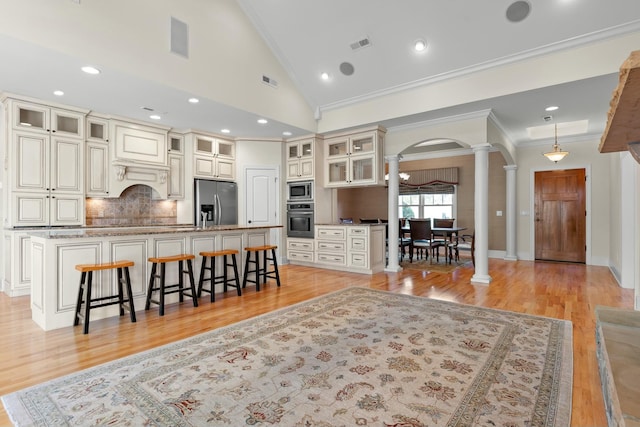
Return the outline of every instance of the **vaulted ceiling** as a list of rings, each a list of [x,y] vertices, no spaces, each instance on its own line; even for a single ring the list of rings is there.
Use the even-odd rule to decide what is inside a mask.
[[[223,125],[232,129],[231,136],[283,138],[282,133],[287,130],[294,136],[326,127],[336,131],[341,126],[324,118],[336,112],[349,116],[363,104],[400,94],[400,103],[414,92],[419,100],[421,90],[496,70],[491,95],[481,87],[440,93],[425,107],[418,101],[413,108],[397,108],[393,103],[369,116],[377,123],[392,127],[490,109],[500,127],[515,145],[532,142],[527,128],[555,122],[588,121],[587,136],[599,136],[604,128],[611,94],[617,83],[618,68],[640,36],[640,8],[635,0],[551,0],[543,2],[502,0],[480,2],[476,0],[405,0],[401,1],[369,0],[236,0],[267,48],[277,60],[318,121],[317,128],[288,120],[282,114],[267,127],[256,125],[255,118],[269,113],[265,107],[262,114],[203,93],[198,112],[180,102],[185,92],[144,74],[134,75],[115,69],[96,86],[87,85],[83,79],[71,77],[67,67],[75,67],[91,56],[70,55],[59,46],[30,40],[0,28],[0,90],[80,106],[87,109],[140,118],[141,98],[168,114],[162,124],[179,128],[193,128],[218,132]],[[202,8],[202,19],[206,19],[214,6],[213,0],[169,1],[169,7],[179,19],[181,7]],[[98,7],[97,0],[52,0],[66,14]],[[23,13],[17,6],[16,0],[0,0],[5,25]],[[510,72],[507,68],[548,57],[524,73]],[[584,50],[601,46],[607,47],[609,54],[585,59]],[[50,92],[61,85],[73,96],[65,100],[54,98]],[[428,47],[421,52],[413,51],[413,43],[423,39]],[[58,30],[88,34],[91,28],[59,28]],[[235,41],[232,22],[227,29],[228,42]],[[198,33],[190,33],[190,44],[198,43]],[[553,105],[560,107],[555,112],[545,112],[544,108]],[[101,39],[110,35],[102,33],[94,37]],[[108,95],[123,87],[116,97]],[[323,72],[328,74],[328,80],[320,79]],[[116,2],[126,14],[123,2]],[[47,17],[37,15],[34,22]],[[114,32],[119,23],[113,21]]]

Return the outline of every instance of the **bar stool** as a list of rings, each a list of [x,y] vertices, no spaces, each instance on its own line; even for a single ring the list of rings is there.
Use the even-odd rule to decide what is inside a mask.
[[[183,302],[183,295],[191,296],[194,307],[198,307],[197,294],[192,269],[192,261],[196,257],[190,253],[170,256],[160,257],[152,257],[147,260],[153,263],[146,298],[145,310],[149,310],[151,302],[159,305],[159,315],[163,317],[164,311],[165,295],[175,293],[179,293],[179,301]],[[166,285],[165,280],[166,263],[170,262],[178,262],[178,266],[179,282],[176,284]],[[186,274],[189,278],[190,284],[190,288],[184,288],[184,283],[183,276]],[[159,291],[159,300],[153,300],[152,295],[154,291]],[[160,282],[158,286],[154,287],[157,278]],[[158,263],[160,266],[160,273],[157,274]],[[183,267],[186,260],[186,271]],[[185,292],[190,290],[190,294]]]
[[[214,292],[216,284],[224,284],[223,292],[227,292],[228,286],[236,287],[238,296],[241,296],[241,291],[237,266],[236,256],[239,251],[232,249],[227,249],[218,251],[204,251],[199,253],[203,258],[198,285],[197,294],[199,299],[203,291],[210,292],[210,302],[215,302]],[[215,257],[223,256],[223,275],[216,276],[215,266],[216,262]],[[236,285],[230,283],[227,271],[227,267],[233,267],[234,276],[232,279]],[[205,281],[211,282],[209,290],[202,287]],[[210,271],[210,277],[205,278],[205,270]],[[232,263],[228,264],[228,256],[230,255]],[[210,266],[206,265],[209,260]]]
[[[249,247],[245,247],[246,257],[243,280],[243,289],[248,281],[256,284],[256,291],[260,291],[260,276],[266,284],[267,278],[275,279],[279,288],[280,286],[280,281],[275,251],[278,247],[274,245],[263,245],[265,246]],[[268,270],[267,261],[273,261],[273,270]],[[248,278],[249,273],[255,273],[255,281]],[[260,253],[262,253],[263,263],[262,268],[260,265]],[[255,265],[255,269],[249,269],[249,265],[250,263]],[[254,253],[255,260],[251,260],[251,254]],[[271,252],[271,257],[268,257],[268,252]]]
[[[78,325],[81,317],[84,317],[84,334],[88,334],[89,329],[90,309],[95,308],[118,304],[120,309],[120,316],[124,315],[125,308],[130,312],[130,318],[132,323],[136,322],[135,310],[131,288],[129,271],[128,267],[134,266],[134,261],[122,260],[113,262],[98,264],[84,264],[76,265],[75,269],[81,272],[81,276],[75,314],[74,326]],[[118,294],[96,298],[92,297],[92,280],[94,271],[108,270],[109,269],[117,269]],[[126,290],[127,298],[124,298],[123,285]],[[85,304],[84,312],[83,314],[80,307]],[[86,289],[86,299],[82,298]]]

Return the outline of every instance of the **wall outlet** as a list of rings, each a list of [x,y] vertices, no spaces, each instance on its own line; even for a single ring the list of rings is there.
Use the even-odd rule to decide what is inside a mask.
[[[503,211],[499,210],[497,211],[496,212],[496,216],[500,217],[503,216]]]

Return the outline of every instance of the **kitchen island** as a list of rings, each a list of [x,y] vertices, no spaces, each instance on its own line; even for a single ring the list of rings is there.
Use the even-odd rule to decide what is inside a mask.
[[[384,270],[386,259],[386,224],[315,224],[314,238],[287,238],[287,256],[290,263],[294,264],[365,274],[374,274]]]
[[[144,309],[148,281],[151,267],[148,258],[153,257],[189,253],[197,255],[193,267],[196,284],[199,276],[201,260],[198,254],[202,251],[229,249],[238,249],[238,269],[241,276],[244,263],[244,248],[248,246],[259,246],[269,243],[270,229],[282,226],[251,226],[223,225],[203,228],[188,226],[178,226],[107,228],[50,229],[26,232],[30,238],[31,256],[30,270],[32,319],[45,331],[73,325],[80,275],[74,266],[78,264],[93,264],[111,262],[119,260],[131,260],[136,264],[130,268],[131,282],[136,312]],[[115,271],[107,270],[94,274],[94,296],[117,295],[117,277]],[[92,309],[91,320],[119,315],[117,305]],[[177,265],[167,264],[167,283],[178,283]],[[177,294],[167,296],[166,304],[179,301]]]

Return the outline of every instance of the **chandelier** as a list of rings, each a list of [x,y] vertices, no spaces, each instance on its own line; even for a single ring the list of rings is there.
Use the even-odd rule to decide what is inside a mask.
[[[563,150],[559,147],[557,137],[557,124],[555,124],[555,142],[553,146],[553,150],[549,152],[544,153],[545,158],[546,157],[551,161],[556,163],[564,158],[569,152]]]

